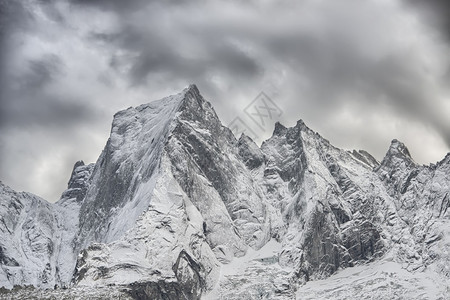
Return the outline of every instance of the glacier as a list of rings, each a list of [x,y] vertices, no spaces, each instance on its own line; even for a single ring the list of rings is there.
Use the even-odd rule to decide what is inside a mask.
[[[375,297],[385,299],[449,299],[450,290],[450,153],[442,161],[426,166],[416,164],[404,143],[394,139],[381,163],[364,150],[347,151],[336,147],[301,121],[289,128],[276,122],[272,136],[259,146],[246,134],[237,138],[222,124],[210,103],[204,99],[195,85],[191,85],[178,94],[118,112],[114,116],[110,136],[96,163],[76,162],[66,190],[54,205],[30,193],[17,192],[0,182],[0,298],[15,299],[89,298],[154,299],[339,299]]]

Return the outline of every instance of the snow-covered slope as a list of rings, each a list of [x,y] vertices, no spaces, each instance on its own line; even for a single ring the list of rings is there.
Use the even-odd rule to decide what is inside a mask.
[[[410,233],[409,252],[403,253],[398,253],[408,264],[407,269],[412,270],[422,270],[426,268],[430,268],[446,278],[450,281],[450,214],[449,210],[450,204],[450,153],[439,163],[428,166],[421,166],[416,164],[411,157],[406,147],[399,141],[393,140],[388,153],[376,171],[394,200],[396,208],[405,226]]]
[[[427,270],[419,272],[408,272],[401,264],[395,261],[390,253],[381,259],[374,262],[345,269],[323,280],[311,281],[307,283],[298,290],[296,294],[296,299],[309,300],[348,299],[394,299],[398,300],[409,299],[439,299],[444,300],[449,299],[450,289],[447,279],[437,276],[433,271]]]
[[[272,136],[259,147],[245,134],[237,140],[228,128],[222,125],[210,103],[203,98],[195,86],[191,85],[179,94],[119,112],[114,117],[110,137],[96,164],[76,163],[67,189],[55,205],[30,194],[15,192],[1,184],[0,204],[0,285],[6,287],[29,284],[40,287],[71,286],[69,290],[40,293],[41,297],[71,297],[77,291],[87,297],[116,297],[143,299],[292,299],[312,295],[346,299],[347,295],[337,288],[326,290],[311,281],[364,286],[361,291],[382,295],[386,284],[397,284],[402,287],[395,291],[414,295],[415,286],[408,284],[417,281],[425,287],[430,277],[443,284],[439,296],[449,289],[450,239],[450,155],[436,165],[420,166],[415,163],[404,145],[395,139],[381,163],[364,151],[346,151],[335,147],[300,121],[290,129],[277,122]],[[6,294],[24,298],[37,291],[26,289]],[[381,272],[370,273],[370,268],[382,270],[385,266],[396,269],[393,275]],[[341,277],[348,272],[350,279],[344,282]],[[119,286],[109,292],[105,286]],[[358,281],[358,274],[364,274],[364,279]]]
[[[56,273],[55,262],[57,255],[55,244],[58,232],[54,209],[51,204],[36,196],[28,193],[18,193],[14,191],[0,182],[0,237],[0,285],[9,288],[16,284],[20,285],[25,283],[43,287],[54,285],[56,280]]]
[[[32,285],[45,288],[61,285],[67,286],[72,279],[77,256],[77,252],[74,241],[77,234],[80,205],[88,185],[94,164],[86,165],[81,161],[75,164],[68,187],[57,204],[52,204],[30,193],[19,193],[14,191],[0,182],[0,255],[1,259],[0,284],[5,287],[11,287],[15,285]]]

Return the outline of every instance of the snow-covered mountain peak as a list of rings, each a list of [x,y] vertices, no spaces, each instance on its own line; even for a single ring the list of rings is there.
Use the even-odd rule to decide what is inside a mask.
[[[405,145],[405,144],[400,141],[396,139],[393,139],[391,143],[390,147],[388,151],[388,155],[402,155],[409,158],[412,158],[410,153],[408,149]]]
[[[287,127],[282,124],[278,121],[275,123],[273,132],[272,137],[277,136],[281,137],[282,136],[288,136],[291,138],[302,138],[301,132],[303,132],[307,134],[318,135],[318,134],[309,128],[302,119],[299,119],[296,123],[296,125],[292,127]]]
[[[300,128],[304,128],[307,127],[307,126],[303,120],[301,119],[299,119],[296,123],[296,127]]]
[[[438,165],[449,164],[450,164],[450,152],[448,153],[447,153],[445,157],[443,158],[445,159],[443,159],[437,163]]]
[[[174,131],[182,114],[193,111],[186,108],[191,107],[190,103],[197,103],[193,95],[198,91],[196,87],[191,85],[180,93],[155,101],[135,107],[131,107],[115,114],[113,119],[110,137],[92,172],[90,179],[93,183],[87,187],[83,203],[80,209],[80,231],[77,237],[77,244],[83,247],[94,241],[101,242],[117,240],[126,230],[131,228],[139,216],[148,206],[151,197],[147,195],[143,196],[141,189],[148,184],[145,189],[152,190],[155,183],[152,181],[159,172],[163,151],[167,141]]]
[[[194,99],[198,101],[200,97],[198,97],[199,93],[198,89],[195,84],[191,84],[180,92],[176,94],[165,97],[161,99],[152,101],[135,107],[130,107],[126,109],[120,111],[114,114],[113,129],[114,127],[114,121],[119,122],[133,122],[133,118],[137,118],[147,115],[152,119],[158,114],[163,111],[165,112],[170,111],[174,112],[181,111],[187,108],[190,105],[185,105]],[[166,116],[165,120],[171,120],[171,116],[173,117],[173,115]],[[164,115],[159,116],[163,117]]]
[[[62,202],[66,201],[70,199],[74,199],[78,202],[81,202],[85,197],[88,185],[88,182],[94,168],[95,164],[91,164],[87,165],[81,160],[75,163],[71,176],[69,180],[67,190],[63,192],[59,201],[57,202]]]
[[[284,135],[286,132],[287,128],[279,122],[277,121],[274,126],[274,130],[272,135],[279,135],[277,136]]]
[[[391,169],[393,170],[398,169],[403,169],[413,167],[417,165],[412,158],[408,149],[403,143],[396,139],[394,139],[391,143],[389,148],[378,169],[382,169],[386,170]]]
[[[197,129],[203,128],[201,129],[210,131],[214,129],[221,131],[223,127],[214,109],[210,103],[206,100],[203,97],[196,86],[192,84],[182,92],[183,98],[180,105],[178,109],[177,119],[180,121],[189,123]],[[216,134],[220,134],[221,132],[216,131],[210,133]]]

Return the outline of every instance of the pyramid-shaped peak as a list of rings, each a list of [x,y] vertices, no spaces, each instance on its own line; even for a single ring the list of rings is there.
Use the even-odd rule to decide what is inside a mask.
[[[287,129],[286,127],[279,122],[277,121],[275,124],[274,128],[273,135],[282,135],[286,133]]]
[[[301,131],[308,131],[312,133],[316,133],[315,131],[308,127],[304,121],[302,120],[304,119],[299,119],[296,123],[295,128],[296,128]]]
[[[190,84],[181,91],[175,94],[134,107],[130,107],[120,111],[115,114],[114,117],[115,122],[124,122],[133,121],[136,115],[142,116],[146,116],[149,118],[153,118],[157,115],[166,120],[174,118],[176,112],[192,111],[201,110],[201,111],[210,110],[211,105],[202,97],[199,90],[195,84]]]
[[[201,94],[199,90],[195,84],[191,84],[178,93],[148,103],[133,107],[120,111],[114,115],[112,133],[120,136],[128,132],[131,139],[134,135],[131,132],[140,132],[143,128],[152,129],[158,129],[160,132],[173,129],[172,122],[176,120],[201,124],[205,128],[213,126],[211,124],[221,124],[219,119],[212,106]],[[124,143],[121,139],[118,143]],[[132,140],[129,142],[133,143],[136,141]],[[136,133],[136,136],[140,136]]]
[[[388,151],[388,155],[399,155],[399,154],[409,158],[412,158],[410,153],[408,149],[405,145],[405,144],[400,141],[396,139],[392,139],[390,147]]]
[[[183,90],[186,92],[194,92],[199,93],[198,86],[197,88],[196,84],[191,84]]]
[[[199,90],[195,84],[190,84],[189,86],[185,88],[182,92],[178,94],[181,99],[182,102],[184,103],[193,101],[199,104],[206,102],[202,96],[201,95]]]
[[[391,168],[394,166],[404,165],[409,166],[415,166],[416,164],[412,158],[408,149],[403,143],[396,139],[392,140],[389,148],[379,167],[380,169],[387,168]]]
[[[305,127],[306,126],[305,122],[301,119],[299,119],[296,124],[297,127]]]

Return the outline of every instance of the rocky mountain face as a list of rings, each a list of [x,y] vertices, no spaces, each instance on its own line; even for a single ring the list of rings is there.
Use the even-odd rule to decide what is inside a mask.
[[[4,292],[5,297],[26,298],[37,294],[41,298],[86,296],[91,298],[120,297],[124,299],[304,299],[306,291],[317,298],[347,298],[341,287],[356,285],[339,279],[341,273],[366,267],[389,266],[392,273],[374,273],[363,280],[355,276],[365,286],[352,294],[369,293],[381,297],[408,292],[420,299],[445,297],[450,291],[450,155],[436,165],[420,166],[414,162],[405,146],[397,140],[393,141],[384,159],[380,162],[364,151],[346,151],[335,147],[300,121],[292,129],[276,123],[272,137],[259,146],[244,134],[237,140],[229,129],[222,125],[210,103],[203,98],[195,86],[191,85],[179,94],[119,112],[114,117],[110,137],[96,164],[85,165],[81,160],[75,164],[68,186],[57,203],[53,204],[27,193],[18,193],[0,183],[0,286],[7,287],[31,285],[40,288],[57,287],[53,291],[28,288]],[[323,290],[312,283],[328,281],[341,288]],[[422,284],[433,289],[420,288]]]

